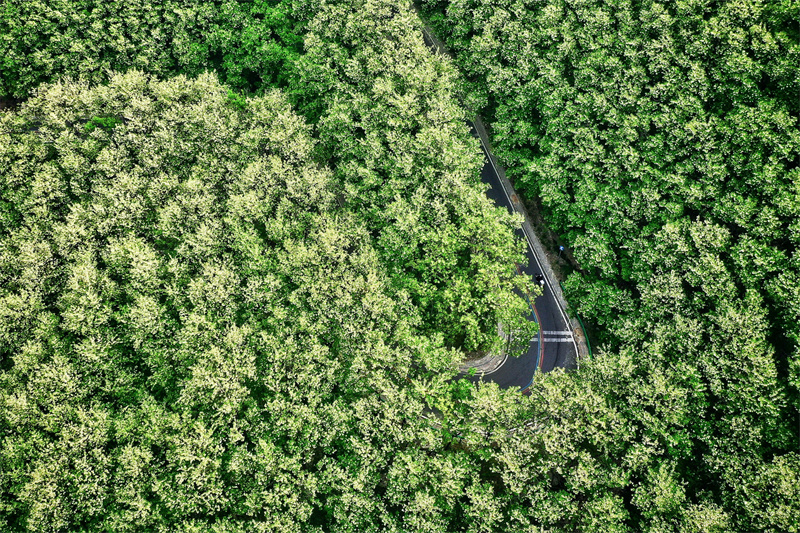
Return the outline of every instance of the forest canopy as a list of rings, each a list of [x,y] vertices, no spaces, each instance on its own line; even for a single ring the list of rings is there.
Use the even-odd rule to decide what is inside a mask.
[[[513,274],[513,263],[521,257],[521,244],[511,232],[519,223],[487,200],[477,179],[482,158],[464,123],[466,117],[454,98],[456,74],[450,65],[428,52],[420,36],[418,19],[408,9],[386,1],[371,1],[364,10],[359,2],[309,2],[297,0],[128,3],[86,2],[33,2],[12,0],[0,20],[0,49],[5,57],[0,96],[20,98],[30,93],[39,83],[67,75],[97,84],[106,79],[108,70],[145,69],[149,74],[161,77],[214,70],[235,95],[260,94],[274,86],[282,88],[296,108],[316,126],[312,134],[320,140],[315,160],[335,171],[337,192],[376,238],[375,245],[390,273],[396,290],[408,292],[425,317],[421,325],[430,335],[441,335],[448,344],[471,352],[497,349],[496,323],[502,321],[528,339],[532,334],[525,301],[510,291],[525,281]]]
[[[730,514],[720,527],[741,531],[797,531],[797,500],[790,514],[777,502],[773,511],[759,510],[765,496],[778,498],[779,488],[764,491],[762,482],[779,463],[795,462],[795,468],[780,475],[788,482],[796,477],[800,372],[800,93],[800,15],[795,2],[639,2],[559,0],[421,0],[425,16],[454,53],[456,63],[467,79],[465,101],[488,118],[497,152],[517,186],[540,205],[546,222],[568,244],[578,264],[564,284],[567,298],[593,328],[606,353],[631,354],[638,386],[609,393],[609,402],[646,426],[664,424],[665,456],[651,467],[662,477],[667,470],[693,501],[714,501]],[[636,530],[661,530],[671,521],[643,509],[635,517]],[[640,391],[655,387],[683,403],[668,416],[660,409],[661,395],[642,398]],[[609,368],[609,381],[622,370]]]
[[[749,289],[759,293],[769,308],[781,351],[789,351],[800,342],[800,283],[797,247],[800,242],[800,77],[800,46],[796,7],[776,2],[595,2],[497,0],[461,0],[446,2],[422,1],[435,25],[455,51],[458,65],[469,79],[469,102],[490,117],[498,152],[519,187],[542,202],[548,223],[570,244],[581,268],[565,285],[580,311],[599,325],[600,338],[614,347],[629,332],[643,329],[618,317],[651,316],[638,310],[645,285],[663,282],[673,255],[651,252],[664,241],[666,228],[708,225],[718,233],[721,265],[713,270],[676,273],[703,294],[703,311],[713,308],[713,300],[742,296]],[[717,284],[718,272],[728,274],[736,287],[734,294],[703,283]],[[701,252],[715,249],[694,239]]]
[[[305,531],[798,532],[800,461],[797,425],[800,344],[800,175],[798,11],[792,2],[641,2],[550,0],[420,0],[423,14],[454,52],[454,60],[428,51],[411,6],[386,0],[243,0],[132,2],[6,0],[0,13],[0,98],[16,102],[0,116],[0,527],[10,531]],[[512,233],[520,221],[490,204],[477,177],[483,158],[459,101],[486,117],[495,147],[517,187],[535,203],[578,260],[564,291],[601,342],[599,353],[576,371],[537,375],[527,394],[453,379],[464,351],[496,349],[498,322],[530,337],[527,303],[514,292],[530,281],[512,274],[522,246]]]
[[[134,71],[96,87],[70,81],[49,86],[0,121],[3,207],[0,275],[5,279],[0,303],[2,356],[2,522],[6,530],[57,531],[81,529],[122,531],[229,530],[238,526],[273,531],[349,529],[360,522],[408,530],[406,523],[446,510],[426,507],[417,515],[391,509],[409,502],[406,468],[415,468],[415,454],[438,451],[449,441],[425,420],[423,407],[434,406],[446,416],[457,388],[450,384],[459,353],[416,333],[418,315],[409,299],[391,288],[365,226],[336,203],[331,173],[310,160],[314,145],[307,126],[278,91],[240,101],[208,73],[193,80],[180,76],[163,82]],[[441,456],[423,477],[438,476],[450,459]],[[468,469],[463,469],[453,500],[471,483]],[[371,498],[378,484],[390,494],[384,503]]]

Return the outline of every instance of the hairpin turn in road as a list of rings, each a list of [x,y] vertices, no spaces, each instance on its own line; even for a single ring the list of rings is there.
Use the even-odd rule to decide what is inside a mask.
[[[530,301],[531,309],[529,320],[534,320],[539,323],[540,333],[530,344],[527,353],[518,357],[507,357],[499,367],[489,372],[476,374],[472,379],[495,382],[503,388],[517,387],[525,391],[532,381],[535,371],[548,372],[557,367],[566,368],[573,368],[577,365],[579,353],[573,326],[555,293],[555,287],[551,269],[542,267],[546,259],[536,252],[536,246],[531,242],[533,238],[524,228],[517,230],[518,235],[526,241],[526,264],[509,265],[535,280],[542,286],[543,294]],[[474,136],[479,137],[484,155],[484,165],[481,172],[482,181],[490,186],[486,195],[500,206],[514,213],[516,194],[510,184],[500,176],[501,172],[494,161],[482,136],[478,135],[474,124],[470,123]]]

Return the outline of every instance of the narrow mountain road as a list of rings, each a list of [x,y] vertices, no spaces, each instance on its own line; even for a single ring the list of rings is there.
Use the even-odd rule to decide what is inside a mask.
[[[576,340],[577,322],[568,318],[565,311],[566,304],[552,269],[549,265],[543,249],[527,220],[517,232],[526,242],[526,264],[508,266],[533,277],[543,275],[545,283],[543,294],[531,302],[530,320],[534,320],[539,324],[540,332],[537,338],[532,341],[526,353],[518,357],[506,357],[502,364],[493,370],[477,374],[469,379],[475,381],[493,381],[503,388],[519,388],[523,393],[527,390],[536,372],[547,372],[557,368],[576,368],[581,357],[588,353],[588,346],[583,338]],[[476,118],[474,123],[469,123],[473,136],[479,139],[484,155],[484,165],[481,172],[481,180],[490,186],[486,195],[498,205],[512,212],[516,211],[524,213],[524,209],[509,181],[490,153],[487,136],[480,119]],[[452,57],[444,45],[427,26],[423,26],[423,39],[433,52]],[[412,4],[412,9],[418,13],[417,7]]]
[[[539,335],[530,345],[526,354],[518,357],[509,357],[493,372],[475,375],[472,380],[492,381],[504,388],[517,387],[524,391],[532,381],[535,371],[548,372],[557,367],[566,368],[575,368],[578,358],[578,347],[574,337],[573,327],[563,308],[554,294],[553,283],[558,283],[541,264],[547,259],[537,255],[529,237],[522,229],[518,229],[517,234],[526,241],[526,264],[509,266],[523,272],[532,278],[538,275],[543,275],[545,283],[543,294],[531,302],[532,306],[529,320],[534,320],[539,323],[540,331]],[[499,174],[498,169],[489,154],[487,147],[481,138],[481,145],[484,152],[484,165],[481,172],[481,180],[490,186],[486,194],[499,206],[514,212],[512,198],[515,194],[509,183],[504,183]],[[474,125],[470,124],[474,136],[478,137]]]

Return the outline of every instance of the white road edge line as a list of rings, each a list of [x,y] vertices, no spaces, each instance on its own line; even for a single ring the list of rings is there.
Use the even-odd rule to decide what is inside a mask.
[[[513,211],[517,212],[500,175],[488,149],[473,122],[473,127],[478,135],[479,142],[496,174],[500,183],[502,189]],[[535,252],[523,224],[522,230],[529,248],[547,284],[552,292],[552,285]],[[565,325],[571,325],[557,298],[553,297],[559,310]],[[576,343],[573,336],[572,342],[575,352],[576,360],[580,358]]]

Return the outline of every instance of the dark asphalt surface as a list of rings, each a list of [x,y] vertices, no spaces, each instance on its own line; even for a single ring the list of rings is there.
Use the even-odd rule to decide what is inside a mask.
[[[517,387],[524,390],[531,382],[536,371],[548,372],[557,367],[567,368],[577,359],[576,348],[572,335],[571,327],[553,295],[549,280],[545,276],[545,285],[543,294],[535,299],[529,319],[539,322],[540,336],[531,343],[526,354],[516,357],[509,356],[503,364],[494,372],[483,375],[478,374],[471,379],[494,382],[503,388]],[[484,153],[484,165],[481,172],[481,180],[490,186],[486,195],[498,205],[514,212],[509,197],[513,192],[504,190],[500,179],[486,152],[486,148],[482,146]],[[517,233],[527,244],[526,251],[526,264],[519,265],[520,269],[531,278],[543,272],[522,230],[518,228]],[[473,127],[473,135],[477,137]]]

